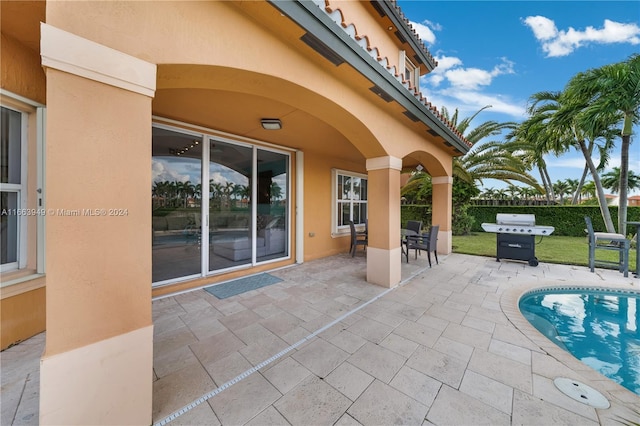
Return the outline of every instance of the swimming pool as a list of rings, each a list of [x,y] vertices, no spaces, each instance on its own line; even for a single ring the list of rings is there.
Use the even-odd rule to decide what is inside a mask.
[[[573,287],[560,287],[549,289],[542,289],[530,291],[520,298],[519,307],[522,314],[535,328],[560,347],[572,354],[583,363],[635,393],[640,395],[640,292],[624,290],[598,289]]]

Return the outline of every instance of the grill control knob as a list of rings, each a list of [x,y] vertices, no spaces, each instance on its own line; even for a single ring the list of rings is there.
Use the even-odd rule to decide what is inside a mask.
[[[531,233],[532,233],[532,229],[528,229],[528,232]]]
[[[501,227],[497,229],[499,230],[497,231],[501,231],[504,229]]]
[[[526,231],[523,229],[522,229],[519,231],[523,233]]]

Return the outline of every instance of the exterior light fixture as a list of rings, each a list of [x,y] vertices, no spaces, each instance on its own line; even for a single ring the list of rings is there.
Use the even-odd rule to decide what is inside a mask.
[[[416,169],[418,172],[422,172],[423,168],[424,169],[422,165],[420,164],[419,163],[416,167]]]
[[[262,127],[266,130],[278,130],[282,129],[282,124],[280,120],[278,119],[266,118],[262,118],[261,121]]]

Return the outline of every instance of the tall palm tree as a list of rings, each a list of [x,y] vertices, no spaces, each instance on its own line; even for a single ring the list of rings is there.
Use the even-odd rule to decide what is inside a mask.
[[[607,204],[603,188],[595,165],[592,159],[587,140],[591,141],[595,144],[596,140],[608,134],[608,126],[594,127],[589,133],[579,126],[578,115],[588,104],[582,99],[566,92],[546,92],[534,93],[530,98],[530,104],[527,110],[530,118],[524,121],[515,133],[518,140],[528,141],[542,156],[544,152],[559,155],[574,147],[582,153],[596,186],[600,209],[607,231],[613,233],[615,230]]]
[[[588,104],[578,118],[581,126],[592,133],[600,126],[617,126],[620,131],[621,145],[620,181],[619,188],[620,203],[618,213],[618,228],[620,233],[626,234],[626,227],[629,160],[629,150],[633,128],[640,120],[640,55],[634,54],[625,61],[607,65],[578,74],[570,82],[567,89],[573,96],[586,100]]]
[[[571,188],[569,184],[566,180],[564,181],[559,180],[553,185],[555,194],[559,196],[560,198],[560,204],[564,204],[564,195],[565,195],[571,192]]]
[[[605,188],[609,189],[612,193],[616,194],[620,191],[621,173],[621,169],[618,167],[614,167],[611,171],[606,173],[602,175],[602,183]],[[640,176],[632,171],[629,171],[627,176],[628,188],[630,190],[636,189],[640,188]]]
[[[595,198],[596,196],[596,190],[595,185],[593,181],[588,181],[583,184],[581,192],[581,195],[585,195],[589,198]]]
[[[541,178],[545,196],[548,204],[555,200],[555,195],[553,189],[553,184],[549,174],[544,156],[548,151],[545,145],[546,141],[543,134],[546,129],[546,117],[544,112],[534,115],[530,107],[529,112],[530,118],[521,123],[516,129],[507,135],[511,152],[516,152],[531,168],[536,167]],[[539,96],[545,99],[554,97],[550,92],[541,92],[535,96]]]
[[[572,199],[571,204],[577,204],[577,197],[578,189],[580,185],[580,181],[577,179],[572,179],[568,178],[564,180],[567,185],[568,189],[567,195],[572,194],[574,194]]]

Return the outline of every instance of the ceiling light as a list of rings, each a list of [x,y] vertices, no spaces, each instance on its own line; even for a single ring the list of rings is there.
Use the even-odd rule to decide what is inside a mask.
[[[279,130],[282,128],[282,124],[280,120],[279,119],[263,118],[261,121],[262,127],[267,130]]]

